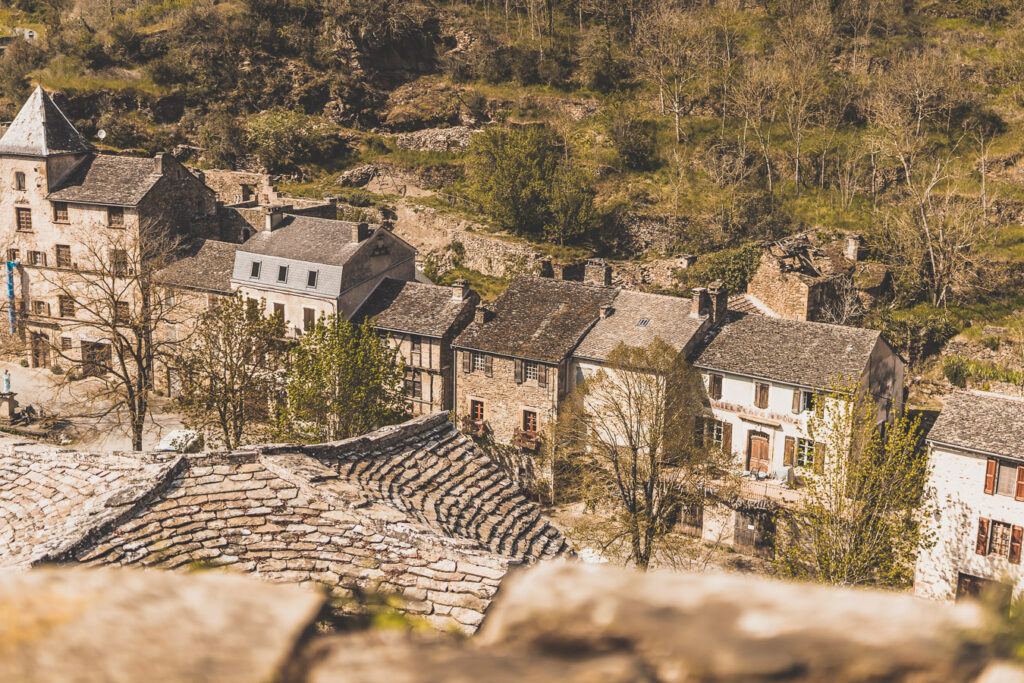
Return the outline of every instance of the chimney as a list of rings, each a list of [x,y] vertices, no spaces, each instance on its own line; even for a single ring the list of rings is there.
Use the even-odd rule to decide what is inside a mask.
[[[847,235],[845,248],[844,252],[844,256],[849,260],[856,263],[858,260],[862,238],[860,234],[853,233]]]
[[[276,207],[266,206],[263,207],[264,219],[264,232],[272,232],[281,222],[284,216],[283,207]]]
[[[459,278],[451,285],[452,291],[452,300],[456,302],[461,302],[465,301],[469,294],[470,290],[468,283],[465,279]]]
[[[352,226],[351,241],[357,243],[364,241],[369,236],[370,232],[369,227],[367,223],[353,223]]]
[[[605,286],[610,286],[612,281],[611,278],[611,268],[604,259],[591,259],[586,262],[584,273],[584,282],[589,284]]]
[[[490,318],[490,311],[485,307],[479,304],[474,311],[474,322],[480,324],[486,323]]]
[[[692,302],[690,316],[695,318],[699,318],[709,314],[710,302],[706,288],[700,287],[694,287],[691,292],[691,300]]]
[[[613,313],[613,308],[609,306],[602,306],[600,309],[600,318],[603,319],[607,318]]]
[[[154,164],[153,175],[164,175],[164,168],[166,153],[161,152],[161,153],[156,154],[153,160]]]
[[[720,325],[725,319],[727,311],[728,297],[727,289],[722,281],[716,280],[710,284],[707,290],[711,300],[711,313],[712,325]]]

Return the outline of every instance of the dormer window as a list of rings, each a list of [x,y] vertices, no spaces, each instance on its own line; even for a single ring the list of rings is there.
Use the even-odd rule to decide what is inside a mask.
[[[317,286],[318,276],[318,271],[312,270],[308,271],[307,280],[307,287],[311,288],[315,288]]]
[[[15,186],[16,190],[22,191],[26,190],[27,185],[26,182],[26,177],[25,173],[20,171],[15,173]]]
[[[288,266],[279,266],[278,272],[277,281],[282,283],[286,283],[288,278]]]
[[[261,261],[255,261],[251,263],[250,277],[257,280],[260,276],[261,268]]]
[[[107,212],[107,222],[109,227],[116,228],[124,228],[124,211],[123,207],[108,207]]]

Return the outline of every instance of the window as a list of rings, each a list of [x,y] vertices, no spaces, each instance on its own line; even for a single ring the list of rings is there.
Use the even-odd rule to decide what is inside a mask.
[[[31,303],[33,304],[32,309],[35,315],[45,316],[49,316],[49,304],[44,301],[35,300]]]
[[[414,370],[412,379],[411,394],[412,397],[418,399],[422,397],[422,376],[420,372],[415,372]]]
[[[112,274],[116,277],[124,277],[129,274],[128,261],[128,256],[126,251],[122,249],[114,249],[110,250],[111,269]]]
[[[1008,559],[1010,554],[1011,529],[1011,525],[1007,523],[994,521],[991,525],[991,533],[988,554],[1003,557]]]
[[[523,410],[522,430],[527,433],[535,434],[537,430],[537,413],[534,411]]]
[[[54,222],[63,223],[69,222],[68,204],[63,202],[54,202],[53,205],[54,219],[53,217]]]
[[[1024,528],[999,521],[983,518],[979,518],[976,553],[980,555],[993,555],[1007,559],[1012,563],[1020,563],[1022,539],[1024,539]]]
[[[317,286],[318,276],[318,271],[312,270],[307,273],[307,287],[311,288],[315,288]]]
[[[279,266],[277,278],[277,282],[285,283],[287,282],[288,274],[288,266]]]
[[[128,324],[130,320],[130,311],[129,304],[126,302],[117,301],[115,305],[115,324],[119,325]]]
[[[73,347],[73,343],[71,337],[61,337],[61,351],[70,351]]]
[[[24,232],[31,232],[32,228],[31,209],[19,207],[16,210],[16,216],[17,230]]]
[[[645,318],[642,318],[637,322],[636,326],[639,327],[645,327],[649,324],[650,320]]]
[[[470,416],[473,421],[480,422],[484,421],[484,405],[482,401],[476,400],[470,400]]]
[[[59,307],[59,316],[69,318],[75,316],[75,302],[72,297],[63,295],[58,297]]]
[[[722,390],[723,376],[715,374],[709,374],[708,389],[709,397],[714,400],[720,400],[722,396]]]
[[[260,277],[261,265],[261,261],[255,261],[251,264],[250,275],[251,278],[256,279]]]
[[[724,440],[724,424],[721,420],[709,419],[705,421],[706,436],[715,446],[722,447]]]
[[[539,377],[539,365],[535,362],[526,361],[524,364],[524,379],[537,381]]]
[[[485,371],[486,367],[486,358],[484,354],[476,352],[472,352],[472,371]]]
[[[410,338],[410,363],[417,365],[422,365],[422,338],[417,335],[412,335]]]
[[[71,253],[70,246],[66,245],[56,245],[55,249],[56,253],[56,266],[59,268],[70,268],[72,264],[71,261]]]
[[[681,532],[687,535],[700,538],[703,530],[703,506],[699,503],[684,503],[681,507],[679,521],[678,525]]]
[[[27,185],[26,180],[26,176],[24,172],[15,172],[15,186],[16,190],[22,191],[26,190]]]
[[[273,315],[283,321],[284,321],[285,317],[285,305],[282,303],[273,303]]]
[[[303,332],[309,332],[314,328],[316,320],[316,313],[315,309],[307,308],[303,308]]]
[[[124,209],[121,207],[108,207],[107,212],[108,227],[119,228],[124,228]]]
[[[756,407],[764,409],[768,407],[769,385],[755,381],[755,398],[754,402]]]
[[[1017,482],[1017,464],[1006,461],[997,461],[996,485],[995,490],[995,495],[1014,496]]]
[[[19,249],[7,249],[7,260],[10,262],[17,262],[19,257]]]
[[[812,439],[798,438],[796,449],[796,465],[800,467],[813,467],[815,458],[816,450],[815,443]]]
[[[29,255],[29,261],[30,265],[35,266],[45,266],[46,264],[45,253],[38,251],[30,251],[28,255]]]

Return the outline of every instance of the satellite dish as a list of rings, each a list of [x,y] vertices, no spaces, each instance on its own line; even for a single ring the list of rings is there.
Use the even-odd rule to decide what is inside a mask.
[[[106,135],[107,135],[105,130],[104,129],[100,129],[97,133],[97,138],[101,141],[105,139]]]

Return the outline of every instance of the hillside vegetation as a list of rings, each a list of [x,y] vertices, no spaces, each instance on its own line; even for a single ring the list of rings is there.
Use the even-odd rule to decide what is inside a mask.
[[[906,350],[915,344],[932,348],[973,321],[1015,325],[1024,246],[1024,12],[1014,0],[448,0],[16,0],[0,24],[38,27],[38,41],[13,43],[0,63],[3,115],[9,118],[33,82],[60,91],[75,123],[89,136],[103,127],[107,145],[149,153],[184,143],[203,148],[200,165],[260,164],[272,172],[292,174],[309,192],[339,191],[338,172],[366,161],[381,161],[434,178],[438,204],[514,235],[583,253],[629,258],[650,247],[623,237],[629,216],[643,215],[665,225],[671,239],[659,251],[709,254],[723,273],[749,273],[751,244],[800,231],[863,233],[872,259],[886,263],[895,274],[896,300],[865,323],[880,326]],[[396,147],[394,133],[459,124],[486,128],[462,151],[416,152]]]

